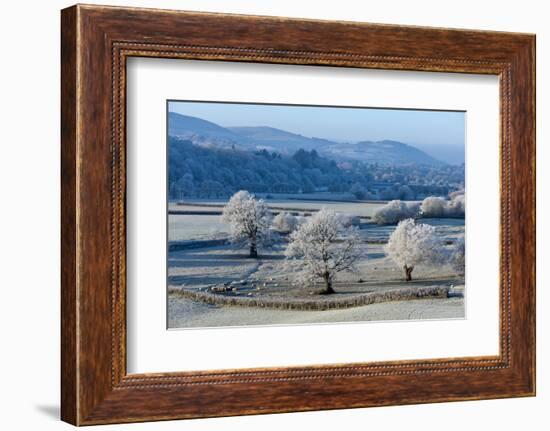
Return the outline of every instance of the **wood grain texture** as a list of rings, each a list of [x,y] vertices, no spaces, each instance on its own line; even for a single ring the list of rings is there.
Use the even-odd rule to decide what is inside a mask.
[[[76,425],[373,406],[534,395],[535,388],[535,170],[534,101],[535,40],[534,35],[245,16],[78,5],[62,12],[62,419]],[[430,360],[257,369],[127,375],[125,341],[126,271],[125,250],[126,58],[133,56],[389,69],[494,74],[500,76],[501,132],[501,209],[500,354],[495,357],[442,358]]]
[[[61,31],[61,170],[61,251],[62,258],[61,275],[61,312],[62,316],[61,337],[61,417],[66,421],[76,424],[78,406],[77,383],[78,366],[77,361],[77,309],[76,286],[76,214],[77,210],[76,201],[76,85],[77,42],[76,9],[72,8],[62,14]]]

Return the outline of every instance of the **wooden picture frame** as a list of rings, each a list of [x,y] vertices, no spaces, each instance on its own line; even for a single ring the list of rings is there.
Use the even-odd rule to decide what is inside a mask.
[[[62,11],[61,44],[62,232],[61,419],[75,425],[82,425],[330,409],[526,396],[535,395],[535,35],[386,25],[109,7],[76,5]],[[492,357],[468,357],[319,366],[127,375],[126,369],[125,274],[125,135],[126,59],[132,56],[349,67],[400,70],[454,72],[498,75],[500,79],[501,159],[500,355]]]

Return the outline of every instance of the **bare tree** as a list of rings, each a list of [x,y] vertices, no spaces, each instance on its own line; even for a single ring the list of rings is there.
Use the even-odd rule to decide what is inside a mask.
[[[427,265],[433,265],[445,262],[445,254],[442,240],[436,235],[434,227],[426,224],[418,224],[412,219],[407,219],[400,222],[390,237],[385,247],[385,252],[395,263],[403,268],[406,281],[412,281],[412,272],[415,266],[422,264]]]
[[[356,271],[355,264],[363,255],[359,249],[360,240],[357,228],[350,226],[346,228],[342,223],[342,217],[330,210],[322,209],[310,218],[295,231],[291,234],[291,241],[285,252],[290,266],[297,271],[298,279],[303,282],[310,282],[316,279],[320,278],[324,281],[325,289],[323,293],[334,293],[333,282],[338,273],[344,271]]]
[[[232,241],[238,243],[246,243],[249,247],[249,256],[252,258],[258,258],[258,245],[266,242],[270,237],[271,212],[263,200],[258,200],[253,195],[246,191],[239,191],[233,195],[223,210],[222,221],[230,224],[230,233]]]

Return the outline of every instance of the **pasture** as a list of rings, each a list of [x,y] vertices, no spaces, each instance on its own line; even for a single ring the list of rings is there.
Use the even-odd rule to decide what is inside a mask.
[[[168,242],[182,245],[176,250],[168,253],[168,305],[169,327],[173,328],[305,323],[414,319],[464,318],[464,278],[445,265],[435,268],[415,267],[413,282],[405,283],[402,272],[384,253],[384,246],[396,225],[378,225],[371,223],[369,218],[385,202],[346,202],[276,199],[265,201],[274,213],[282,211],[293,213],[304,219],[324,207],[339,213],[360,216],[361,253],[365,256],[358,264],[358,272],[342,272],[334,282],[335,298],[374,292],[380,293],[405,287],[444,287],[452,293],[448,298],[426,299],[411,301],[401,301],[367,305],[341,310],[313,311],[285,310],[270,310],[252,307],[248,308],[206,304],[178,295],[178,289],[206,291],[214,286],[232,286],[231,295],[262,298],[320,299],[316,283],[305,285],[296,281],[286,266],[284,252],[288,241],[283,237],[269,247],[260,247],[258,259],[247,257],[246,249],[227,244],[200,247],[201,241],[222,240],[229,237],[230,226],[221,221],[221,212],[226,201],[201,199],[187,202],[183,205],[171,202],[169,208]],[[437,233],[450,244],[464,235],[464,219],[427,219],[422,222],[435,226]],[[186,243],[194,243],[193,248],[185,248]]]

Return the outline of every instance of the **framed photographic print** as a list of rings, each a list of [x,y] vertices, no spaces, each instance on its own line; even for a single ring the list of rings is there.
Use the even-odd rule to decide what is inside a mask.
[[[465,171],[464,158],[465,112],[452,111],[426,111],[399,109],[181,101],[168,100],[168,328],[348,322],[412,319],[464,318],[465,226]],[[442,162],[411,145],[381,138],[394,135],[397,127],[407,141],[432,139],[447,162]],[[375,142],[360,138],[366,133],[378,134]],[[322,139],[305,137],[326,133]],[[425,301],[408,301],[422,297]]]
[[[80,5],[62,10],[62,420],[81,425],[527,396],[535,395],[535,36],[522,34]]]

